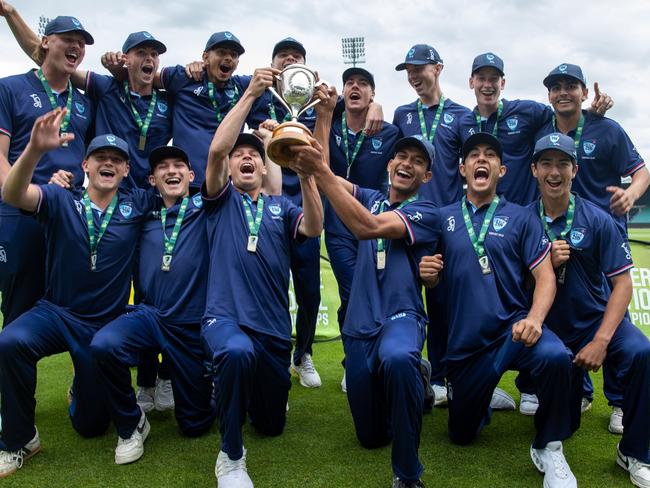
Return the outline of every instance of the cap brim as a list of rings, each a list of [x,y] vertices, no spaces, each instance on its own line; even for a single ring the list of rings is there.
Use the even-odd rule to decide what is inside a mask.
[[[206,52],[217,47],[221,47],[230,48],[237,52],[241,56],[245,51],[242,45],[234,41],[230,40],[222,40],[224,41],[219,41],[207,47]]]
[[[375,84],[373,75],[368,71],[362,68],[357,67],[353,67],[345,70],[342,75],[342,80],[344,84],[351,76],[355,75],[359,75],[365,79],[369,82],[373,89],[375,88]]]
[[[538,151],[533,154],[532,158],[533,162],[537,162],[543,153],[547,151],[554,150],[559,151],[563,153],[569,157],[574,163],[577,163],[574,153],[563,148],[558,146],[553,146],[551,147],[547,147]]]
[[[559,80],[563,78],[567,78],[579,81],[585,87],[584,81],[580,78],[576,76],[569,74],[554,74],[552,75],[548,75],[543,81],[544,86],[549,89]]]
[[[242,145],[248,145],[253,147],[258,151],[263,161],[265,158],[265,154],[264,145],[263,141],[253,134],[249,133],[240,133],[231,152],[236,148]]]
[[[105,144],[94,148],[86,153],[85,158],[86,159],[96,152],[102,150],[112,150],[117,152],[123,155],[126,161],[129,161],[130,157],[129,153],[125,151],[118,146],[109,144]]]
[[[174,146],[159,146],[151,151],[148,159],[150,166],[152,170],[164,159],[171,158],[180,159],[185,162],[191,170],[191,165],[189,161],[188,155],[183,150],[178,147]]]
[[[495,70],[501,74],[501,76],[505,76],[505,73],[499,68],[493,64],[487,63],[476,66],[472,70],[472,75],[477,71],[483,68],[487,67],[495,69]]]
[[[164,54],[167,50],[166,46],[160,41],[153,39],[148,40],[144,40],[130,47],[126,52],[139,46],[150,46],[154,48],[158,54]]]
[[[69,29],[65,30],[55,31],[47,33],[43,35],[60,34],[71,32],[81,34],[84,38],[86,45],[93,45],[94,43],[94,39],[91,34],[86,31],[82,29]]]
[[[425,156],[429,164],[430,169],[433,163],[427,148],[422,141],[414,137],[408,136],[404,137],[397,141],[394,147],[394,152],[396,153],[401,150],[411,147],[412,148],[414,147],[420,150]]]
[[[395,68],[396,71],[400,71],[405,70],[408,65],[416,65],[435,64],[439,64],[435,62],[428,60],[412,60],[414,61],[405,62],[398,64]]]
[[[472,149],[481,144],[485,144],[493,148],[497,153],[500,159],[502,157],[502,147],[500,143],[497,138],[493,136],[489,133],[483,132],[479,132],[474,134],[467,139],[463,145],[462,149],[463,161],[464,161],[467,155]]]

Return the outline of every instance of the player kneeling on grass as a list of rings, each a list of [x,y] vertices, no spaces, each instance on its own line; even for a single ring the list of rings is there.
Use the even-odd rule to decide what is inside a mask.
[[[393,488],[424,487],[420,479],[423,469],[418,454],[424,399],[424,385],[429,385],[430,365],[423,382],[421,371],[421,353],[426,335],[426,314],[423,303],[421,285],[417,271],[420,258],[434,252],[439,233],[438,213],[433,203],[418,199],[417,190],[430,179],[434,152],[433,146],[420,135],[397,140],[394,156],[388,164],[391,185],[387,194],[379,191],[360,188],[333,173],[326,159],[298,160],[292,168],[301,175],[314,174],[320,188],[339,217],[359,241],[349,303],[342,330],[346,361],[347,395],[358,439],[365,448],[375,448],[392,443]],[[331,123],[334,95],[332,90],[318,109],[316,133],[327,137]]]
[[[35,411],[36,365],[41,358],[66,351],[70,351],[75,371],[69,415],[74,429],[86,438],[103,434],[108,426],[109,416],[104,388],[97,380],[98,372],[91,356],[89,345],[93,336],[102,326],[122,313],[128,301],[133,258],[143,219],[157,199],[152,193],[141,190],[121,191],[118,187],[129,171],[127,143],[113,135],[98,136],[91,141],[82,165],[89,181],[87,190],[81,191],[65,189],[54,185],[35,185],[29,183],[39,159],[46,153],[73,139],[73,134],[60,134],[60,126],[67,110],[58,109],[38,119],[34,126],[29,144],[9,172],[2,189],[3,201],[34,215],[44,230],[47,244],[46,294],[32,309],[22,315],[0,333],[0,385],[3,428],[0,444],[0,477],[9,475],[21,467],[24,461],[40,450],[40,440],[34,423]]]
[[[496,185],[506,170],[501,161],[502,152],[499,140],[487,133],[476,133],[463,144],[463,161],[460,167],[461,175],[467,180],[467,195],[459,202],[439,209],[442,222],[441,251],[448,290],[448,316],[450,320],[448,351],[449,409],[448,430],[452,442],[462,445],[471,443],[491,418],[490,400],[494,389],[504,372],[509,369],[529,371],[539,393],[540,405],[535,418],[537,433],[530,450],[535,466],[545,474],[544,487],[576,487],[576,481],[562,453],[562,441],[572,434],[569,403],[572,374],[571,356],[560,339],[543,324],[555,293],[555,281],[549,253],[551,247],[541,223],[526,208],[511,203],[496,195]],[[536,282],[532,304],[524,288],[528,269]],[[436,278],[437,270],[431,266],[429,274],[421,267],[422,278]]]
[[[276,436],[282,433],[286,420],[286,406],[290,387],[291,331],[288,297],[290,258],[290,242],[320,235],[322,228],[322,206],[314,181],[310,178],[300,178],[304,212],[284,196],[272,196],[263,193],[263,181],[268,169],[264,162],[265,151],[262,141],[253,134],[240,134],[240,129],[253,103],[273,82],[275,70],[268,68],[256,70],[252,81],[240,100],[231,110],[218,128],[211,145],[202,194],[207,215],[210,259],[206,308],[201,333],[207,355],[213,366],[218,415],[222,439],[215,469],[219,488],[253,486],[246,467],[246,452],[243,445],[242,427],[248,415],[253,426],[262,434]],[[295,150],[297,158],[321,158],[320,150],[310,146],[301,146]]]
[[[573,352],[575,367],[594,372],[602,366],[612,374],[604,375],[605,386],[613,378],[621,384],[615,386],[623,392],[623,437],[617,448],[617,463],[628,471],[632,484],[639,487],[650,487],[650,364],[650,340],[625,317],[632,294],[632,283],[629,271],[633,266],[629,246],[611,216],[596,205],[571,192],[572,183],[578,171],[574,141],[571,137],[558,133],[550,133],[537,142],[533,158],[532,171],[538,182],[541,198],[529,206],[533,214],[540,218],[552,243],[551,259],[557,275],[557,294],[546,320],[548,327],[556,333]],[[574,387],[571,405],[575,428],[579,427],[582,383],[578,382]],[[607,278],[612,282],[612,289],[607,284]]]
[[[162,351],[169,363],[176,406],[175,413],[181,431],[188,436],[197,436],[205,432],[213,423],[215,411],[211,401],[211,380],[205,375],[200,334],[200,324],[204,309],[207,284],[208,244],[205,216],[201,194],[190,195],[189,188],[194,176],[186,152],[174,146],[162,146],[153,150],[149,157],[151,169],[150,181],[158,190],[162,198],[162,206],[149,214],[144,224],[140,245],[138,284],[143,300],[130,312],[109,323],[96,334],[90,346],[108,393],[108,406],[119,436],[114,458],[117,464],[126,464],[138,460],[144,453],[144,444],[150,429],[144,413],[138,405],[131,383],[129,367],[138,364],[152,352]]]

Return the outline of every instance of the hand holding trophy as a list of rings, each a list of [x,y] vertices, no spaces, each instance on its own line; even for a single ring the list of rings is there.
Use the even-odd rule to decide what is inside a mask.
[[[267,148],[267,154],[274,162],[283,167],[287,167],[293,156],[288,147],[294,145],[308,145],[312,134],[306,126],[298,122],[299,116],[308,109],[319,103],[319,99],[312,101],[315,89],[320,84],[328,84],[323,81],[316,82],[316,73],[302,64],[292,64],[284,69],[276,78],[276,88],[268,87],[269,91],[284,105],[290,115],[291,120],[281,124],[273,130],[272,138]]]

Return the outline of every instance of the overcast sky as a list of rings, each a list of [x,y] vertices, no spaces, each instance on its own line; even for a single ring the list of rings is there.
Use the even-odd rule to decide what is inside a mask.
[[[418,43],[432,44],[446,63],[440,82],[444,93],[455,101],[472,108],[476,101],[467,84],[473,56],[491,50],[504,59],[507,83],[503,96],[508,99],[525,98],[546,102],[547,93],[540,80],[553,68],[564,61],[581,65],[591,88],[594,80],[615,99],[615,108],[607,114],[622,124],[645,159],[650,158],[649,118],[650,106],[650,2],[645,0],[574,2],[551,0],[531,2],[522,0],[384,1],[365,2],[314,0],[290,1],[225,1],[187,0],[183,2],[115,0],[109,2],[17,0],[12,3],[36,31],[39,16],[75,15],[95,38],[95,44],[87,48],[82,68],[103,71],[99,59],[104,51],[120,49],[127,35],[132,31],[147,30],[167,45],[169,51],[161,57],[161,66],[180,64],[199,59],[211,32],[229,30],[239,37],[245,48],[237,73],[250,74],[256,67],[269,65],[274,43],[288,35],[300,40],[307,48],[307,64],[321,73],[321,77],[341,87],[340,73],[345,69],[341,54],[341,37],[365,36],[366,68],[376,76],[376,100],[383,104],[386,120],[391,121],[395,107],[415,100],[416,95],[407,82],[405,72],[395,72],[394,67],[403,60],[411,45]],[[15,43],[8,27],[4,23],[0,25],[0,77],[26,71],[31,65]]]

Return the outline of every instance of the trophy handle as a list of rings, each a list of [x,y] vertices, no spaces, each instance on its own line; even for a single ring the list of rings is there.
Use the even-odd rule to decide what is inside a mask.
[[[303,114],[303,113],[316,105],[321,101],[320,99],[316,99],[316,100],[310,103],[304,107],[298,112],[297,117],[298,117]]]
[[[277,92],[273,87],[268,87],[267,89],[271,92],[274,97],[286,108],[289,114],[291,114],[291,109],[288,105],[284,100]]]

